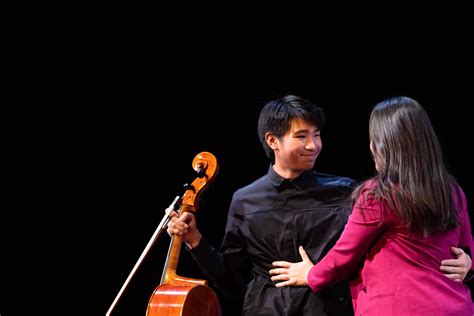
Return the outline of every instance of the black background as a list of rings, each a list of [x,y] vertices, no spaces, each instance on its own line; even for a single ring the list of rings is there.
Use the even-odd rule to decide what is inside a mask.
[[[444,150],[448,166],[464,188],[470,204],[474,203],[474,189],[472,183],[472,124],[471,120],[473,63],[465,42],[436,43],[426,47],[421,40],[402,44],[389,57],[382,51],[395,48],[384,43],[363,53],[353,49],[353,41],[332,52],[318,42],[276,41],[261,47],[248,43],[225,41],[211,49],[197,39],[185,43],[167,38],[165,46],[136,39],[129,34],[123,43],[116,38],[109,44],[105,35],[94,37],[94,43],[85,47],[70,45],[49,69],[47,65],[25,62],[30,67],[32,88],[22,90],[20,95],[31,107],[18,102],[4,111],[5,145],[7,180],[5,194],[7,205],[2,224],[4,254],[2,315],[14,314],[22,306],[33,306],[36,312],[50,314],[67,311],[85,315],[105,314],[137,261],[163,216],[163,211],[177,195],[183,193],[182,185],[193,180],[192,160],[200,151],[209,151],[217,157],[221,168],[214,182],[203,194],[198,212],[199,228],[212,245],[219,246],[224,230],[228,207],[233,191],[267,173],[268,163],[257,137],[256,128],[259,110],[267,101],[291,93],[307,98],[325,108],[328,123],[323,133],[323,150],[316,163],[315,170],[351,177],[360,182],[374,173],[368,147],[368,119],[372,106],[383,99],[398,95],[407,95],[419,101],[429,113]],[[160,280],[170,238],[163,234],[149,253],[116,307],[112,315],[144,315],[150,297]],[[178,272],[185,276],[205,278],[184,250],[181,255]],[[220,296],[226,316],[235,313],[236,303]],[[452,54],[439,54],[439,45],[448,45]]]

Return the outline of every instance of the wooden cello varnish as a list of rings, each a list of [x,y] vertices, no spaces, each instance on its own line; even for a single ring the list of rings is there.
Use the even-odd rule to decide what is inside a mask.
[[[146,316],[221,316],[221,310],[217,296],[213,290],[207,286],[207,281],[205,280],[183,277],[176,274],[182,242],[182,237],[176,235],[172,237],[163,273],[160,284],[154,291],[150,298],[147,309]],[[199,175],[188,188],[183,196],[179,212],[180,215],[185,212],[196,212],[197,210],[200,195],[214,179],[218,171],[218,165],[216,157],[208,152],[201,152],[193,159],[193,168]]]

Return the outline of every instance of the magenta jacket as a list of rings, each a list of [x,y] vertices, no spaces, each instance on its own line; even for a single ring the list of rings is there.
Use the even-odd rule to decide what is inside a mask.
[[[474,313],[469,289],[464,283],[454,281],[446,277],[439,269],[441,260],[453,257],[449,247],[469,247],[472,255],[474,249],[465,197],[462,193],[463,203],[461,209],[461,224],[455,229],[446,233],[432,235],[425,238],[411,234],[402,226],[392,210],[388,210],[378,201],[372,199],[366,200],[364,192],[355,207],[341,236],[335,245],[322,260],[311,269],[307,277],[308,283],[315,293],[324,287],[346,277],[354,271],[359,271],[359,279],[352,283],[351,294],[352,292],[355,315],[381,315],[385,316],[422,315],[434,316],[461,315],[472,316]],[[385,214],[381,217],[383,208]]]

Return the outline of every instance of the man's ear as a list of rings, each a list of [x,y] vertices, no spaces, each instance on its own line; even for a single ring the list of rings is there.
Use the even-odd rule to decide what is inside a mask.
[[[265,139],[268,146],[273,150],[279,149],[278,148],[277,139],[272,133],[268,132],[265,135]]]

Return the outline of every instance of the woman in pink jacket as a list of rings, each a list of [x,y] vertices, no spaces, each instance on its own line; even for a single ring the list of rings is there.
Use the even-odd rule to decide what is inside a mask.
[[[408,97],[396,97],[384,101],[376,105],[372,112],[369,123],[370,147],[378,174],[357,188],[353,195],[353,211],[343,233],[337,243],[319,263],[314,265],[300,246],[303,262],[293,263],[282,261],[274,262],[275,269],[269,270],[277,287],[292,285],[309,285],[315,292],[357,271],[359,278],[352,283],[352,291],[355,315],[457,315],[473,315],[474,311],[469,288],[462,282],[451,279],[441,272],[439,267],[442,260],[453,256],[450,251],[451,247],[463,248],[471,257],[474,252],[466,199],[462,190],[453,176],[448,173],[444,163],[439,142],[426,112],[418,102]]]

